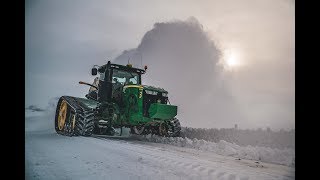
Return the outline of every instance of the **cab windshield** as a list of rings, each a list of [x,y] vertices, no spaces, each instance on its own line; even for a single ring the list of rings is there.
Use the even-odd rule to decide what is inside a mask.
[[[130,85],[128,84],[136,85],[140,85],[141,83],[139,74],[135,72],[131,72],[117,69],[113,69],[112,78],[112,83],[116,83],[116,81],[120,83],[122,85]]]

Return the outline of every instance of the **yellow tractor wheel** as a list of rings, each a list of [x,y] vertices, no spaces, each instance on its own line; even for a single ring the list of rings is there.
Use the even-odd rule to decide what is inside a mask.
[[[61,100],[63,101],[61,102],[58,114],[58,128],[61,132],[62,131],[65,125],[66,120],[67,116],[68,105],[66,101],[65,100]]]

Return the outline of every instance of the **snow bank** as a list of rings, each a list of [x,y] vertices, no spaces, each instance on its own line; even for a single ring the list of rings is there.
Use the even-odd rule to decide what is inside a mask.
[[[219,142],[220,140],[224,140],[228,142],[237,144],[241,146],[250,146],[248,145],[254,146],[276,148],[281,149],[290,148],[295,149],[295,130],[285,131],[287,130],[274,131],[269,128],[267,129],[248,129],[224,128],[219,129],[213,128],[208,129],[206,128],[202,128],[182,127],[181,136],[191,139],[203,139],[207,141],[214,142]]]
[[[133,136],[136,138],[143,141],[161,143],[173,145],[182,147],[186,147],[196,149],[213,152],[222,155],[230,156],[234,157],[239,158],[254,160],[265,162],[278,164],[290,166],[295,166],[295,150],[291,148],[279,149],[275,148],[251,146],[240,146],[234,143],[230,143],[223,140],[220,140],[218,143],[205,141],[204,139],[199,140],[195,138],[193,139],[178,137],[162,137],[154,135],[147,135],[143,136]]]

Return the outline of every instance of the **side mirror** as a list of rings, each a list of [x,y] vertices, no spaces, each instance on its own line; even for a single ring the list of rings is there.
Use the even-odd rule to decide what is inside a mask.
[[[97,75],[97,68],[92,68],[91,73],[93,76]]]

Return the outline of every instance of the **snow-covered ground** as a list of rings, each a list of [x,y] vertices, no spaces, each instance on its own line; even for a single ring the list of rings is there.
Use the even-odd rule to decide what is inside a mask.
[[[149,142],[156,142],[173,145],[181,147],[185,147],[213,152],[222,155],[228,156],[232,156],[237,158],[246,159],[279,164],[290,166],[295,166],[295,153],[294,149],[287,148],[285,149],[278,149],[274,148],[274,149],[266,147],[261,147],[245,146],[247,147],[240,146],[234,143],[230,143],[223,140],[220,140],[218,143],[210,142],[200,139],[201,140],[195,139],[184,138],[178,137],[161,137],[154,135],[147,135],[145,136],[136,136],[135,140],[136,139]]]
[[[54,125],[53,112],[31,112],[26,112],[25,141],[25,166],[26,179],[229,179],[295,179],[295,167],[291,164],[294,159],[294,150],[280,150],[268,148],[264,149],[261,147],[244,147],[223,141],[217,143],[201,140],[182,138],[164,138],[152,136],[140,137],[107,138],[99,137],[68,137],[56,134],[54,130]],[[257,158],[262,160],[257,162]]]

